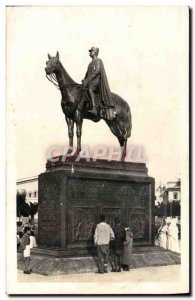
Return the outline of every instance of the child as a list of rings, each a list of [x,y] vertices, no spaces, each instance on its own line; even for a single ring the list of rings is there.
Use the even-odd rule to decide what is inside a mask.
[[[30,237],[31,231],[30,227],[25,227],[24,229],[24,233],[21,239],[20,244],[22,248],[23,252],[24,260],[25,258],[24,270],[24,274],[29,274],[31,273],[30,264]]]

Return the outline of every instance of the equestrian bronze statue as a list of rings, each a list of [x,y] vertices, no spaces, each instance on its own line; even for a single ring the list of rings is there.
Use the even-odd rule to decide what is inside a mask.
[[[81,84],[76,83],[67,73],[59,59],[59,52],[53,57],[48,54],[49,59],[46,63],[46,77],[60,90],[62,98],[61,101],[61,106],[68,126],[69,144],[68,154],[72,152],[73,148],[74,125],[76,122],[77,146],[75,156],[78,156],[81,149],[81,140],[83,119],[88,119],[97,122],[104,119],[113,134],[117,137],[121,147],[121,160],[123,161],[126,155],[127,140],[131,134],[131,114],[129,106],[125,100],[110,91],[106,75],[102,61],[97,56],[100,49],[93,47],[89,50],[92,61],[89,66],[85,77]]]

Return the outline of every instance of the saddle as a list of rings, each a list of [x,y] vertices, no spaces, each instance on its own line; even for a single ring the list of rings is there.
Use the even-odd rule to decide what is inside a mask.
[[[112,120],[115,116],[114,111],[114,107],[112,106],[107,105],[104,103],[102,101],[99,89],[98,89],[94,91],[95,100],[97,112],[97,115],[94,117],[98,117],[101,118],[105,120]],[[91,113],[90,111],[92,108],[91,98],[87,88],[83,88],[83,86],[80,86],[80,87],[82,91],[81,102],[83,98],[84,99],[85,99],[84,101],[88,102],[89,106],[88,107],[88,112]]]

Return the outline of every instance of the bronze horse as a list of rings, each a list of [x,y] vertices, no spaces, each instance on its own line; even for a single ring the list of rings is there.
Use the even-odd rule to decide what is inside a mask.
[[[57,52],[56,56],[52,57],[48,54],[49,59],[46,63],[46,69],[45,67],[46,76],[61,92],[62,97],[61,104],[62,110],[65,115],[65,118],[68,126],[69,144],[69,148],[68,153],[71,153],[73,149],[74,123],[76,123],[77,144],[77,148],[75,156],[78,156],[81,149],[81,143],[82,127],[83,119],[89,119],[95,122],[97,122],[104,119],[113,134],[117,137],[121,147],[121,160],[123,161],[126,155],[126,151],[127,141],[131,134],[131,114],[129,106],[121,97],[111,92],[114,108],[108,108],[113,110],[113,118],[109,119],[103,117],[99,115],[94,116],[89,112],[90,106],[90,102],[86,92],[82,85],[76,83],[68,74],[61,63],[59,59],[59,53]]]

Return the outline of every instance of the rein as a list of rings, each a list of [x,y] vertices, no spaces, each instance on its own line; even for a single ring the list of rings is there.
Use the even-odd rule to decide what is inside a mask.
[[[56,78],[56,75],[53,74],[49,75],[46,74],[46,78],[55,85],[56,88],[60,90],[60,88],[58,82]],[[71,83],[73,84],[64,84],[65,87],[77,86],[81,86],[80,85],[76,83]]]

